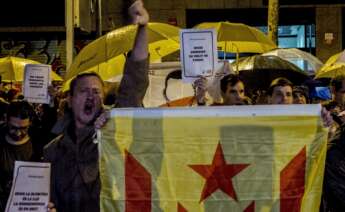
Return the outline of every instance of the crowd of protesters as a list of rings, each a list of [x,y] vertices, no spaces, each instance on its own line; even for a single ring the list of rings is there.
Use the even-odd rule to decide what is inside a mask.
[[[104,84],[100,77],[94,73],[81,74],[74,78],[67,93],[60,92],[57,87],[52,86],[48,89],[53,101],[49,104],[31,104],[26,101],[18,89],[0,87],[0,211],[4,211],[12,183],[14,164],[15,160],[28,161],[41,161],[50,162],[52,166],[51,195],[51,202],[48,210],[55,211],[99,211],[100,182],[98,170],[98,154],[97,145],[93,141],[96,129],[102,127],[107,120],[107,113],[104,105],[105,99],[113,107],[143,107],[142,102],[148,86],[148,67],[149,61],[146,26],[149,19],[148,14],[141,1],[137,1],[130,7],[129,12],[133,23],[138,25],[138,30],[133,48],[127,59],[123,78],[118,89],[116,97],[108,98],[104,92]],[[207,89],[207,78],[201,77],[194,82],[196,104],[199,106],[273,104],[306,104],[318,102],[323,104],[322,117],[325,126],[333,130],[329,135],[329,147],[325,171],[323,199],[320,211],[345,211],[345,135],[344,130],[345,112],[345,78],[333,79],[331,86],[333,100],[324,102],[310,98],[310,91],[307,85],[293,85],[287,78],[278,78],[272,81],[268,89],[250,95],[246,94],[246,85],[240,77],[234,74],[228,74],[221,79],[220,86],[223,102],[208,102],[206,97]]]

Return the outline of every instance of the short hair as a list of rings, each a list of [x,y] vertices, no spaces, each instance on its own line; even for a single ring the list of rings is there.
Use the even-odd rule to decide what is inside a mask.
[[[268,90],[267,93],[270,96],[272,96],[274,88],[278,86],[290,86],[292,90],[293,86],[292,82],[287,79],[283,77],[278,77],[280,78],[277,78],[272,81]]]
[[[86,72],[88,73],[83,73],[79,74],[71,81],[70,86],[69,93],[72,97],[74,93],[74,90],[79,80],[85,77],[90,77],[94,76],[94,77],[98,78],[102,85],[103,87],[104,85],[104,83],[100,76],[97,73],[93,72]]]
[[[165,86],[163,90],[163,95],[166,100],[167,101],[169,102],[170,100],[167,95],[167,91],[168,83],[169,79],[178,79],[176,80],[182,79],[182,71],[180,70],[175,70],[171,72],[166,76],[165,81]]]
[[[35,113],[33,107],[26,101],[19,100],[15,100],[11,102],[7,108],[7,118],[14,117],[21,119],[27,119],[27,118],[31,120],[33,119]]]
[[[306,99],[308,103],[309,100],[309,88],[305,86],[294,86],[293,89],[293,95],[297,94],[295,93],[299,93],[302,94]]]
[[[344,81],[345,79],[345,77],[338,77],[334,79],[331,81],[331,86],[334,87],[335,92],[337,92],[342,89],[342,81]]]
[[[6,93],[7,101],[11,102],[12,101],[15,99],[16,99],[16,97],[19,92],[17,89],[11,88],[7,93],[7,95]]]
[[[221,79],[220,84],[221,91],[225,94],[228,87],[228,85],[233,86],[240,82],[242,82],[243,84],[243,82],[238,75],[233,74],[230,74],[226,75]]]

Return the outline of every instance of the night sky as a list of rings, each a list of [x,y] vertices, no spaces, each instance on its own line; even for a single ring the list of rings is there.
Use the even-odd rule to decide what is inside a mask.
[[[5,0],[1,2],[0,17],[0,27],[7,27],[30,26],[64,26],[64,6],[65,0]]]

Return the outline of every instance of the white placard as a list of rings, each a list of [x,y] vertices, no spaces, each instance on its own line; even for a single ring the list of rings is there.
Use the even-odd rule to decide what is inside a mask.
[[[48,87],[50,83],[50,77],[51,67],[50,65],[38,64],[27,64],[25,67],[24,80],[23,87],[23,91],[25,99],[29,102],[36,103],[43,103],[48,104],[50,100],[50,97],[48,93]]]
[[[181,51],[180,55],[182,68],[182,78],[184,82],[192,82],[197,79],[199,75],[207,77],[213,76],[217,60],[217,35],[214,29],[199,30],[201,29],[185,29],[180,31]]]
[[[50,163],[26,162],[16,161],[12,185],[12,187],[8,201],[7,200],[6,212],[28,211],[43,212],[47,212],[47,207],[50,197],[50,178],[51,168]]]

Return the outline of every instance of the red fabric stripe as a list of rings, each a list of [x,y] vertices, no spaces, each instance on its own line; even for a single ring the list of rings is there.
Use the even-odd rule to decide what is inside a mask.
[[[178,203],[178,212],[189,212],[181,205],[183,204]]]
[[[246,212],[255,212],[255,201],[254,201],[243,211]]]
[[[302,200],[305,189],[305,182],[306,160],[306,147],[304,147],[289,163],[280,173],[280,212],[299,212],[301,207]]]
[[[125,187],[126,203],[125,212],[137,212],[139,211],[144,212],[151,212],[151,175],[129,152],[125,151]]]

